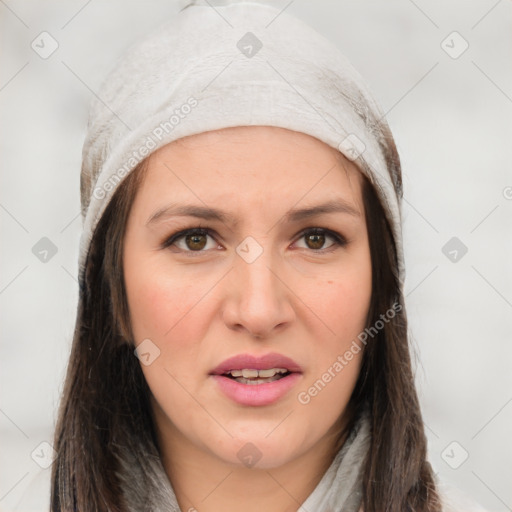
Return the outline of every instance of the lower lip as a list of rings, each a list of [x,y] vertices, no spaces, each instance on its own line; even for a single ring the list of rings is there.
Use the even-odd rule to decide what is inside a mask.
[[[231,378],[220,375],[212,375],[212,376],[226,396],[236,402],[242,405],[253,406],[262,406],[272,404],[282,398],[298,381],[301,377],[301,373],[292,373],[287,376],[272,382],[251,385],[240,383]]]

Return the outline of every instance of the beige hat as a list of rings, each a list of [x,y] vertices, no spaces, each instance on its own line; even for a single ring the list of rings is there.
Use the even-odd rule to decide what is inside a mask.
[[[85,263],[93,234],[98,222],[119,184],[140,162],[157,149],[179,138],[221,128],[248,125],[267,125],[281,127],[311,135],[337,149],[356,164],[374,186],[390,224],[397,252],[400,285],[405,278],[401,229],[401,183],[400,168],[393,140],[383,114],[360,75],[334,45],[303,22],[261,0],[213,2],[208,3],[190,2],[171,20],[131,47],[106,79],[91,106],[87,134],[83,149],[81,192],[83,224],[79,258],[79,281],[83,282]]]

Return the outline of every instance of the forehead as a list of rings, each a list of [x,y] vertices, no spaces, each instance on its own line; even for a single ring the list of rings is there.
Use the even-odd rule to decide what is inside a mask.
[[[146,180],[154,195],[168,195],[170,200],[194,199],[209,205],[237,201],[242,204],[246,202],[261,208],[280,203],[290,206],[298,202],[323,202],[342,196],[347,201],[360,205],[361,195],[362,175],[354,164],[345,158],[338,150],[311,136],[282,128],[266,126],[243,126],[201,133],[177,140],[161,148],[149,157]]]
[[[237,126],[199,133],[179,139],[161,148],[149,157],[149,166],[172,161],[179,163],[186,161],[191,172],[205,167],[213,172],[220,170],[219,165],[225,170],[236,169],[238,175],[257,168],[261,171],[261,166],[274,169],[278,168],[285,171],[291,168],[296,169],[296,176],[300,170],[314,172],[320,170],[328,171],[334,164],[348,171],[362,183],[362,177],[356,165],[347,159],[336,149],[308,134],[273,126]]]

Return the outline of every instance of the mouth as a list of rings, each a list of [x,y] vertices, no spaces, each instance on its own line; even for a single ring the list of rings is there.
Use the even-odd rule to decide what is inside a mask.
[[[288,373],[302,373],[302,368],[293,359],[278,353],[269,353],[262,356],[257,356],[249,354],[241,354],[228,358],[211,371],[209,375],[224,375],[230,378],[237,379],[243,379],[253,383],[255,380],[268,379],[276,380],[284,376]]]
[[[227,359],[210,372],[210,375],[217,384],[219,388],[227,397],[241,405],[250,406],[256,406],[269,405],[282,399],[298,384],[302,376],[302,368],[290,358],[278,353],[270,353],[263,356],[255,356],[248,354],[241,354]]]

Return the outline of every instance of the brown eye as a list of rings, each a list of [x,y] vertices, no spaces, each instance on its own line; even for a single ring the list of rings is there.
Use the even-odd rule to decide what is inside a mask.
[[[207,241],[207,235],[203,234],[191,234],[185,236],[185,242],[187,245],[187,247],[194,251],[203,249],[206,245]]]
[[[209,238],[213,240],[212,234],[211,236],[209,229],[199,228],[193,228],[191,229],[183,230],[173,235],[162,244],[162,248],[175,247],[183,252],[193,253],[194,252],[198,253],[203,252],[210,248],[213,248],[217,245],[213,242],[211,247],[207,247]]]
[[[302,232],[299,240],[305,240],[305,248],[317,252],[330,251],[339,246],[343,246],[347,245],[347,241],[341,234],[322,228],[311,228]],[[332,239],[333,243],[327,247],[324,247],[328,239]]]
[[[305,235],[306,242],[309,248],[319,250],[317,249],[321,249],[325,242],[325,235],[323,234],[318,234],[315,233],[311,234]]]

